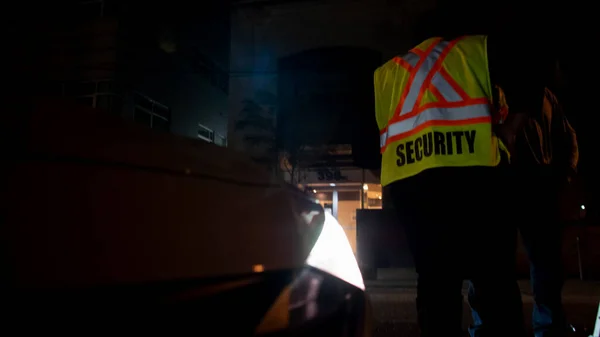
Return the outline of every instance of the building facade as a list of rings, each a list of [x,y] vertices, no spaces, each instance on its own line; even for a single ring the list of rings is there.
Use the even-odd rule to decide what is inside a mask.
[[[229,134],[231,147],[251,154],[262,161],[276,163],[274,171],[289,181],[313,192],[318,202],[333,213],[344,227],[354,249],[356,240],[356,210],[363,208],[381,208],[383,196],[378,174],[379,157],[378,132],[374,116],[372,72],[387,59],[407,51],[411,43],[411,30],[417,17],[434,6],[436,1],[345,0],[333,1],[245,1],[233,1],[231,17],[231,49],[229,98],[230,106]],[[271,127],[248,127],[248,108],[250,104],[261,117],[261,124]]]
[[[47,5],[45,16],[31,19],[36,42],[30,49],[30,54],[39,56],[30,60],[26,76],[37,82],[35,94],[62,96],[125,118],[157,130],[216,143],[223,146],[227,145],[229,40],[229,6],[221,1],[206,1],[192,9],[190,3],[159,1],[152,3],[136,0],[83,0],[79,1],[57,1]]]

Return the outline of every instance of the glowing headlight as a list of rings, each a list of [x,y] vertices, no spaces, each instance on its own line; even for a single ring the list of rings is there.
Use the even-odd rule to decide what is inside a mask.
[[[291,329],[303,327],[307,324],[331,320],[332,315],[341,314],[347,317],[355,318],[341,321],[348,322],[360,320],[362,316],[353,316],[360,307],[365,287],[359,268],[343,228],[331,214],[325,212],[323,227],[306,261],[307,266],[296,277],[293,283],[286,287],[275,302],[256,330],[257,334],[266,333],[284,329]],[[306,223],[312,223],[315,214],[323,214],[322,211],[304,214]]]
[[[337,314],[344,313],[344,315],[355,310],[357,303],[361,303],[361,296],[365,288],[361,273],[345,233],[335,218],[329,213],[325,211],[325,220],[320,234],[306,261],[307,267],[297,277],[291,286],[289,297],[289,306],[288,327],[292,328],[303,326],[308,323],[333,317]]]
[[[597,317],[595,324],[594,332],[592,336],[600,336],[600,304],[599,302],[598,312],[596,317]]]
[[[363,290],[365,289],[363,279],[359,267],[343,229],[336,219],[329,213],[325,211],[325,220],[322,231],[310,253],[306,261],[308,265],[330,274],[338,278]]]

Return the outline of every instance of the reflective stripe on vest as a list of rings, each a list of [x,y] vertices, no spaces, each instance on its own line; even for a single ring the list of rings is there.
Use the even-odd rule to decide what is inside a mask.
[[[451,77],[442,66],[445,58],[448,53],[460,39],[448,42],[437,39],[425,52],[414,50],[402,58],[395,58],[396,63],[404,67],[410,74],[407,86],[404,90],[393,117],[385,128],[380,132],[380,144],[382,154],[388,144],[408,137],[428,127],[435,126],[455,126],[491,122],[490,102],[488,98],[470,98],[465,92]],[[438,101],[421,105],[422,98],[428,88]]]

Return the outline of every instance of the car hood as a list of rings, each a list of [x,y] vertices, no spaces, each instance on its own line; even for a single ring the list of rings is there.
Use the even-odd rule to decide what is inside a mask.
[[[306,230],[294,205],[294,192],[248,159],[245,155],[218,146],[155,131],[124,122],[120,118],[108,116],[95,110],[52,99],[39,100],[27,113],[20,114],[7,136],[14,145],[4,179],[3,199],[11,201],[3,205],[4,225],[0,236],[5,248],[4,257],[11,267],[10,280],[24,286],[81,286],[164,281],[176,279],[202,278],[295,268],[302,266],[310,249]]]

